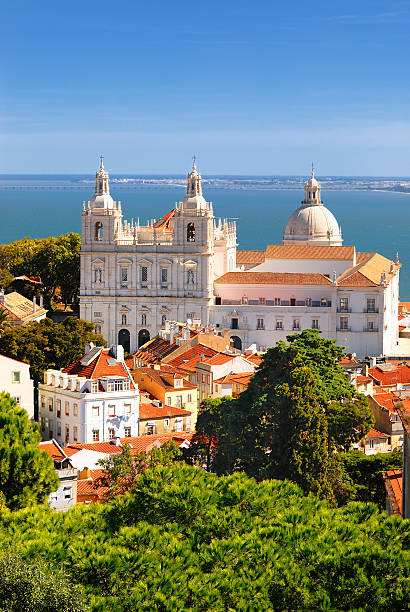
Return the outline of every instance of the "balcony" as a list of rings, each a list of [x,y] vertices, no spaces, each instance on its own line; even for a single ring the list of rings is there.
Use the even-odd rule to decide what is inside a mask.
[[[351,327],[345,327],[343,328],[337,327],[336,330],[338,332],[344,333],[345,332],[352,332]]]
[[[337,307],[336,311],[338,312],[336,313],[351,313],[352,311],[352,309],[350,308]]]
[[[374,327],[370,328],[366,326],[363,327],[363,332],[379,332],[378,327]]]
[[[378,308],[366,307],[368,308],[364,308],[363,311],[365,313],[373,314],[377,314],[379,313],[379,309]]]

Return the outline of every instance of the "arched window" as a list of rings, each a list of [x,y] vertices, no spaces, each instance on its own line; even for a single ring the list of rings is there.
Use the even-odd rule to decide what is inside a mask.
[[[161,320],[161,325],[164,326],[165,326],[167,316],[166,318],[166,315],[162,315]]]
[[[196,231],[195,228],[195,224],[191,222],[187,226],[187,242],[195,242],[195,235]]]
[[[97,334],[101,334],[102,332],[102,328],[100,324],[95,324],[95,333]]]
[[[193,270],[188,270],[187,273],[187,284],[194,284],[194,274]]]
[[[141,317],[141,323],[142,325],[146,325],[147,323],[147,318],[146,314],[142,314]]]
[[[121,323],[122,325],[126,325],[127,323],[127,316],[126,314],[122,314],[121,317]]]
[[[95,225],[95,240],[100,241],[102,240],[103,236],[103,226],[101,222],[97,222]]]

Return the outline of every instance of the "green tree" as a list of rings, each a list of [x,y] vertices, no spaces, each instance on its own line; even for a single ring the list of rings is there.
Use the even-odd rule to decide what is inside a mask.
[[[98,464],[104,472],[104,475],[97,479],[94,484],[95,488],[106,487],[105,497],[111,498],[121,495],[131,490],[135,487],[139,474],[156,465],[168,465],[182,454],[178,447],[173,441],[165,443],[162,447],[155,447],[148,453],[131,453],[130,447],[126,444],[122,447],[122,452],[114,455],[106,459],[99,460]]]
[[[181,462],[173,462],[168,465],[157,464],[138,475],[131,491],[106,503],[75,507],[67,512],[56,513],[44,506],[16,511],[0,510],[0,550],[13,549],[28,565],[43,561],[54,568],[61,568],[74,593],[83,587],[87,598],[87,608],[93,612],[160,611],[281,610],[400,611],[407,610],[410,597],[410,522],[378,512],[376,505],[353,502],[343,508],[336,508],[312,495],[306,496],[297,485],[289,481],[266,480],[258,483],[241,472],[221,477]]]
[[[19,555],[11,551],[1,554],[0,559],[0,612],[82,612],[86,610],[84,594],[81,585],[72,585],[61,570],[57,571],[40,559],[35,561],[25,560]]]
[[[106,346],[106,342],[100,334],[95,334],[93,324],[73,317],[68,317],[61,323],[55,323],[50,319],[46,318],[38,322],[34,322],[16,327],[5,329],[0,336],[0,353],[4,355],[30,364],[32,377],[36,385],[43,380],[44,371],[50,368],[60,369],[67,366],[83,355],[85,344],[91,341],[100,346]]]
[[[19,276],[24,274],[28,276],[40,276],[43,286],[43,291],[47,308],[54,301],[59,290],[65,303],[71,302],[78,303],[80,276],[80,253],[81,239],[79,235],[75,233],[70,234],[40,239],[25,238],[0,247],[0,268],[14,276]]]
[[[260,476],[282,479],[288,478],[300,485],[305,492],[310,492],[329,499],[333,497],[330,475],[331,461],[328,450],[328,441],[327,422],[324,411],[318,400],[313,374],[309,367],[303,364],[301,357],[296,357],[286,370],[283,382],[276,387],[276,399],[274,409],[267,417],[264,424],[266,439],[266,461]]]
[[[368,456],[360,451],[352,451],[345,453],[341,453],[339,456],[345,471],[351,482],[352,486],[351,498],[359,501],[376,503],[381,509],[385,509],[386,492],[382,473],[387,470],[402,467],[403,463],[402,453],[379,453]]]
[[[15,401],[7,393],[0,393],[0,491],[5,504],[12,509],[20,508],[38,503],[44,503],[51,492],[57,490],[59,481],[54,469],[54,464],[48,454],[40,450],[38,445],[41,440],[38,425],[31,423],[25,410],[19,407]]]

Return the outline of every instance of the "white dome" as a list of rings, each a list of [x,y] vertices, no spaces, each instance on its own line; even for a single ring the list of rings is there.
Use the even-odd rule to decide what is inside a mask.
[[[283,244],[304,243],[334,245],[342,245],[342,240],[341,229],[334,215],[327,208],[322,205],[314,205],[310,206],[302,205],[290,216],[283,233]]]

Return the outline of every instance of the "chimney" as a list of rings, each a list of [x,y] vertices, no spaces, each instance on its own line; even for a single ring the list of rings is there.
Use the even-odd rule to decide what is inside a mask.
[[[363,374],[364,376],[368,376],[369,372],[369,367],[367,363],[364,366],[363,370]]]
[[[84,467],[80,472],[79,475],[79,479],[82,480],[91,478],[91,471],[88,467]]]
[[[161,370],[161,365],[157,363],[156,363],[154,364],[153,365],[153,369],[159,371]]]
[[[370,367],[372,368],[376,367],[376,358],[377,357],[373,356],[371,357],[370,358]]]
[[[33,314],[36,310],[36,296],[34,296],[33,299]]]
[[[111,444],[115,446],[122,446],[121,442],[120,441],[120,437],[118,436],[114,436],[110,442],[110,444]]]
[[[93,342],[90,342],[85,344],[85,355],[89,353],[95,346]]]
[[[123,362],[124,360],[124,349],[122,345],[115,345],[111,348],[111,352],[115,358],[119,361]]]

